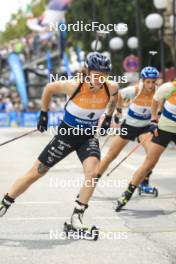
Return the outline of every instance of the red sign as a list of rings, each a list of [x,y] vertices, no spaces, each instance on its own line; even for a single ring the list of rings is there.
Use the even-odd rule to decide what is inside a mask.
[[[140,61],[139,62],[139,57],[138,57],[134,55],[130,55],[126,57],[123,61],[123,67],[126,72],[136,72],[138,70]]]

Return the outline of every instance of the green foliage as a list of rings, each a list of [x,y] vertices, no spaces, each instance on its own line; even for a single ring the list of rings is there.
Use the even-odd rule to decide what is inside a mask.
[[[3,41],[5,42],[9,41],[13,39],[19,38],[26,35],[30,32],[26,25],[26,18],[21,16],[20,16],[17,21],[17,24],[15,26],[10,23],[8,23],[6,30],[2,35]]]
[[[135,0],[88,0],[75,0],[71,6],[67,13],[67,23],[73,23],[77,20],[82,20],[86,23],[90,23],[92,21],[97,21],[105,24],[109,23],[116,24],[122,22],[128,24],[128,34],[125,36],[123,36],[124,46],[122,50],[118,51],[112,53],[114,70],[119,72],[121,74],[123,70],[122,67],[122,62],[123,58],[132,53],[137,55],[137,51],[131,51],[127,46],[127,39],[131,36],[136,36],[136,23]],[[151,32],[146,28],[145,23],[145,18],[149,13],[157,12],[153,5],[152,1],[139,0],[140,8],[140,13],[137,15],[140,15],[141,26],[141,37],[142,59],[142,66],[149,64],[148,63],[148,50],[159,50],[159,39],[158,32]],[[91,43],[95,38],[95,34],[91,32],[69,32],[69,39],[72,39],[73,42],[81,41],[83,48],[88,52],[92,48],[90,47]],[[171,58],[171,53],[169,48],[165,47],[166,51],[166,65],[169,65]],[[109,50],[108,40],[103,40],[103,50]],[[156,58],[156,66],[160,67],[160,59],[158,54],[158,58]],[[112,32],[109,37],[110,38],[117,36],[115,32]]]
[[[48,2],[48,0],[43,0],[41,1],[40,2],[40,3],[36,5],[32,8],[32,12],[34,16],[34,17],[38,17],[39,16],[43,13]]]
[[[26,19],[25,14],[24,14],[20,11],[18,11],[18,13],[12,15],[10,20],[6,27],[6,31],[1,33],[0,32],[0,37],[1,43],[6,43],[11,40],[18,38],[23,37],[27,35],[31,32],[28,28],[26,24]],[[36,16],[36,17],[41,15],[45,9],[45,7],[48,2],[48,0],[41,0],[40,2],[32,7],[32,11],[34,16]],[[13,21],[16,21],[16,24],[14,25]],[[35,4],[35,0],[31,1]]]
[[[132,53],[136,54],[138,51],[131,51],[127,46],[127,39],[131,36],[136,36],[136,23],[135,0],[74,0],[68,11],[66,17],[67,23],[75,23],[78,21],[82,21],[86,24],[95,21],[106,24],[110,23],[115,24],[122,21],[128,25],[128,35],[123,36],[124,44],[125,44],[122,50],[118,51],[112,53],[114,70],[119,72],[120,75],[122,71],[122,60],[128,55]],[[148,14],[156,11],[151,1],[139,0],[140,8],[140,14],[141,28],[141,36],[142,58],[142,66],[147,65],[148,61],[148,50],[159,50],[159,39],[158,32],[150,32],[146,27],[144,22],[145,18]],[[17,20],[17,24],[15,27],[10,21],[5,32],[0,34],[0,42],[7,42],[12,39],[15,39],[19,37],[25,36],[30,32],[26,25],[26,19],[23,13],[18,12],[18,14],[12,16],[11,21]],[[95,38],[95,33],[82,31],[83,32],[68,32],[68,41],[72,42],[73,46],[81,45],[82,48],[88,53],[91,49],[90,44]],[[34,16],[40,16],[43,12],[48,1],[49,0],[41,0],[38,4],[34,5],[32,9]],[[109,50],[109,39],[113,37],[117,36],[115,32],[111,32],[108,39],[103,40],[103,50]],[[171,53],[169,48],[165,47],[166,66],[171,64]],[[158,55],[156,62],[156,66],[160,66],[160,59]],[[36,0],[32,1],[34,4]]]

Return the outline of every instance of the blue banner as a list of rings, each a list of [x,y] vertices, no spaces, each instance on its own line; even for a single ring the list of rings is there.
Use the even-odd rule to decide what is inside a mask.
[[[10,125],[10,119],[9,115],[8,115],[5,113],[0,113],[0,127],[9,127]]]
[[[18,54],[11,52],[8,56],[8,63],[11,70],[13,74],[15,81],[18,93],[19,93],[21,100],[22,103],[25,110],[27,109],[28,105],[28,98],[26,86],[26,82],[24,73],[22,64],[20,60],[19,55],[16,55]]]
[[[2,113],[0,111],[0,128],[5,127],[36,127],[40,112],[30,112],[16,113],[18,112]],[[61,112],[50,112],[48,116],[49,118],[48,122],[48,126],[58,126],[63,118],[64,111],[59,111]]]

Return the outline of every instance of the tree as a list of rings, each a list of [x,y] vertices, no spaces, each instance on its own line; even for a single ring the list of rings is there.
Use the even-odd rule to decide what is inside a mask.
[[[89,23],[94,20],[104,24],[109,23],[115,24],[121,22],[125,22],[128,26],[128,35],[124,37],[124,43],[126,43],[128,37],[132,36],[136,36],[135,13],[135,0],[89,0],[91,1],[83,0],[75,0],[68,10],[67,15],[67,23],[74,23],[78,20],[82,21],[85,23]],[[145,18],[149,13],[156,12],[155,8],[150,1],[140,0],[141,17],[142,49],[142,66],[148,65],[148,50],[159,50],[159,38],[157,33],[150,32],[145,25]],[[94,32],[69,32],[68,37],[70,39],[76,44],[78,40],[82,42],[82,46],[87,52],[91,49],[90,45],[95,36]],[[126,44],[121,51],[113,53],[113,65],[116,70],[120,73],[122,73],[122,59],[131,53]],[[166,58],[166,65],[169,65],[171,62],[171,53],[169,48],[165,44],[166,52],[165,56]],[[103,42],[103,50],[109,50],[108,43],[108,39]],[[156,66],[160,69],[160,61],[159,56],[156,59]],[[116,33],[112,32],[109,37],[117,36]]]
[[[19,10],[16,14],[12,14],[11,18],[6,27],[6,28],[5,32],[0,33],[0,34],[1,43],[7,43],[11,40],[27,36],[31,31],[30,30],[27,26],[26,21],[27,23],[27,19],[26,14]],[[36,0],[33,0],[32,3],[31,7],[33,15],[36,17],[40,16],[44,11],[45,9],[45,7],[48,2],[48,0],[40,0],[40,2],[36,4]]]

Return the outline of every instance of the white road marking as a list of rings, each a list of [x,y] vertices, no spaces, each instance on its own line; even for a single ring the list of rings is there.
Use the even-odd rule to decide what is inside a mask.
[[[60,220],[69,219],[71,218],[67,216],[63,216],[61,217],[13,217],[3,218],[3,220],[10,221],[41,221],[56,220]]]
[[[56,204],[60,204],[64,202],[61,201],[31,201],[27,202],[16,202],[17,205],[43,205],[47,204],[45,205]],[[95,201],[94,200],[89,202],[90,203],[112,203],[112,201],[99,200]],[[114,200],[115,202],[115,199]]]
[[[63,216],[59,217],[12,217],[2,218],[1,221],[3,220],[8,221],[40,221],[57,220],[70,219],[70,216]],[[100,219],[107,220],[105,219],[110,220],[110,219],[112,220],[116,220],[121,218],[117,216],[115,217],[110,217],[104,216],[106,217],[100,216],[98,217],[91,217],[91,219]]]

